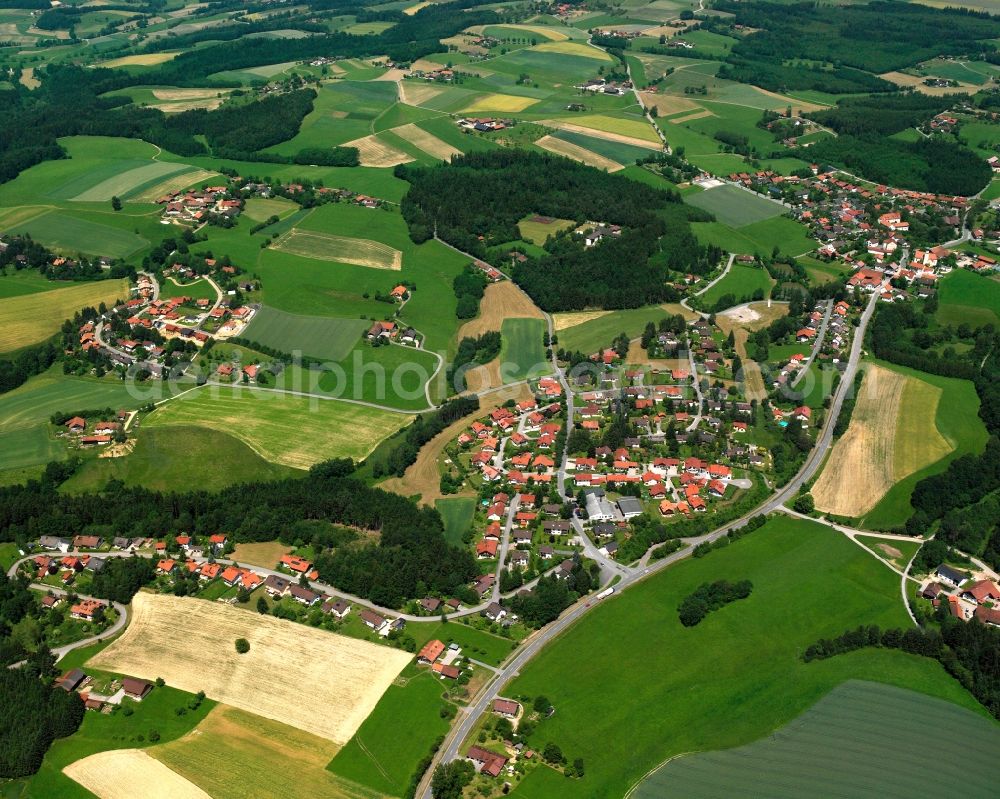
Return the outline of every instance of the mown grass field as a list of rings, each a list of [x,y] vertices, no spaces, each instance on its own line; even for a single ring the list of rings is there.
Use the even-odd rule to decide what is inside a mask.
[[[692,223],[692,230],[701,243],[715,244],[727,251],[741,254],[760,255],[769,255],[776,246],[781,253],[796,256],[814,251],[816,243],[807,234],[805,227],[789,217],[778,216],[737,228],[730,227],[720,222],[700,222]]]
[[[90,255],[100,255],[124,259],[149,245],[149,240],[132,232],[56,211],[52,211],[11,228],[7,232],[16,235],[28,234],[38,241],[57,251],[72,255],[82,253]]]
[[[969,381],[932,375],[885,362],[876,362],[881,366],[937,387],[942,390],[934,418],[934,426],[952,449],[950,453],[896,483],[885,495],[861,520],[861,526],[871,529],[887,530],[901,527],[912,514],[910,499],[917,482],[925,477],[942,473],[950,462],[961,455],[981,452],[988,439],[988,434],[978,414],[979,400],[973,384]]]
[[[898,576],[840,534],[814,523],[779,516],[746,538],[701,559],[685,561],[597,607],[533,659],[504,693],[517,697],[547,696],[557,711],[534,732],[532,745],[555,741],[570,760],[583,756],[588,773],[581,784],[543,768],[532,771],[518,790],[528,797],[577,797],[582,784],[589,796],[620,796],[658,764],[679,753],[722,750],[752,742],[787,723],[847,679],[866,679],[900,686],[951,701],[985,716],[976,701],[935,662],[895,651],[866,650],[806,665],[799,656],[818,637],[831,637],[860,624],[907,627],[910,623],[900,598]],[[753,581],[752,596],[714,612],[696,627],[684,628],[677,618],[676,605],[701,583],[720,579]]]
[[[117,299],[127,299],[129,295],[128,280],[105,280],[90,282],[56,284],[61,288],[9,297],[0,300],[0,353],[8,352],[43,341],[58,332],[63,322],[84,307],[97,307],[102,303],[112,306]]]
[[[557,332],[557,347],[582,352],[588,355],[608,346],[619,333],[624,333],[630,338],[639,337],[648,322],[658,323],[662,319],[681,312],[687,318],[694,318],[679,305],[659,306],[655,305],[603,313],[596,317],[559,330],[559,316],[555,317]]]
[[[473,497],[439,498],[434,505],[441,515],[444,526],[445,537],[451,543],[457,546],[462,545],[464,535],[471,527],[477,500]]]
[[[370,325],[365,320],[295,315],[264,305],[256,314],[243,333],[243,337],[287,353],[301,352],[305,355],[339,361],[348,355],[359,340],[361,334]]]
[[[505,319],[501,328],[502,345],[500,356],[501,376],[506,383],[550,372],[550,365],[545,356],[545,348],[543,344],[543,337],[545,330],[545,321],[538,319]]]
[[[939,306],[935,316],[938,322],[944,325],[950,324],[956,326],[965,323],[974,327],[987,324],[1000,325],[1000,281],[964,270],[953,270],[951,274],[944,277],[940,282]]]
[[[635,799],[706,799],[738,791],[741,795],[791,799],[808,795],[823,796],[844,795],[915,796],[932,784],[961,784],[968,795],[990,796],[1000,778],[1000,762],[989,754],[1000,748],[1000,726],[970,711],[932,697],[883,684],[852,680],[839,686],[795,720],[766,738],[736,749],[680,757],[648,777],[631,796]],[[931,718],[942,745],[950,750],[932,758],[925,756],[926,724]]]
[[[551,221],[539,221],[546,218],[533,216],[529,216],[518,223],[518,228],[522,238],[533,243],[540,245],[544,244],[547,238],[574,225],[573,220],[557,219],[548,218]]]
[[[267,461],[296,468],[306,468],[317,462],[336,457],[364,458],[381,440],[410,420],[410,416],[349,403],[249,389],[208,386],[159,407],[144,423],[144,427],[191,426],[207,427],[237,437]]]
[[[722,223],[737,228],[781,215],[786,212],[783,206],[745,190],[728,184],[690,195],[685,201],[711,213]]]
[[[187,297],[195,300],[200,299],[209,299],[214,303],[218,296],[216,291],[208,280],[202,279],[187,283],[179,283],[170,277],[160,282],[160,299],[167,299],[178,297]]]
[[[765,269],[734,263],[725,277],[700,296],[701,301],[708,307],[713,307],[718,300],[727,295],[732,295],[738,305],[745,297],[748,302],[757,290],[763,291],[765,299],[772,284],[772,280]]]
[[[352,738],[330,762],[328,768],[333,774],[389,796],[402,796],[419,761],[429,754],[434,739],[448,730],[448,721],[441,718],[440,712],[443,706],[441,682],[425,669],[415,674],[411,666],[405,673],[405,685],[395,684],[389,686],[374,709]]]
[[[41,276],[37,271],[30,269],[12,270],[0,276],[0,300],[42,292],[49,291],[70,285],[64,282],[49,280]]]
[[[71,478],[60,486],[61,491],[72,493],[100,490],[111,478],[132,486],[139,486],[158,491],[183,491],[196,484],[201,490],[214,491],[239,483],[275,480],[303,474],[297,470],[268,462],[244,443],[233,436],[205,427],[179,427],[142,429],[138,434],[134,449],[127,455],[115,458],[88,458]]]

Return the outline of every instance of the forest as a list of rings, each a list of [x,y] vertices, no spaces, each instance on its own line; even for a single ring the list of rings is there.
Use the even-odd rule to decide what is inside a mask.
[[[937,138],[908,142],[875,135],[858,136],[842,135],[821,139],[808,149],[808,158],[821,163],[831,163],[845,168],[871,181],[914,190],[940,194],[969,196],[977,194],[991,179],[991,170],[984,160],[967,148],[955,142]]]
[[[836,68],[845,67],[877,74],[905,68],[940,55],[961,55],[993,52],[997,48],[991,40],[1000,37],[1000,20],[986,13],[954,8],[940,9],[918,4],[878,1],[861,5],[792,4],[719,0],[713,8],[736,15],[734,19],[726,20],[752,28],[755,32],[743,38],[733,47],[730,59],[762,63],[770,66],[803,60],[802,66],[827,63]]]
[[[440,515],[434,509],[419,507],[407,499],[348,478],[355,464],[345,459],[314,465],[307,477],[266,483],[246,483],[215,493],[192,491],[167,494],[110,482],[102,492],[66,496],[59,493],[58,485],[73,473],[55,464],[40,480],[0,489],[0,541],[29,541],[45,533],[62,534],[69,528],[83,534],[140,536],[187,532],[202,536],[224,530],[237,541],[265,541],[294,534],[299,522],[310,520],[372,531],[374,540],[334,548],[315,558],[322,579],[391,608],[416,595],[417,588],[447,594],[479,575],[472,553],[445,543]],[[139,568],[119,567],[100,590],[111,597],[126,596],[143,577]]]
[[[936,659],[957,680],[996,718],[1000,719],[1000,629],[982,624],[976,618],[966,622],[950,617],[947,602],[942,602],[936,614],[936,620],[940,625],[940,631],[920,628],[880,630],[877,626],[862,627],[849,631],[834,639],[823,639],[809,646],[802,657],[807,662],[824,659],[868,647],[880,647],[898,649],[917,655]]]
[[[607,236],[597,245],[587,249],[580,237],[567,234],[552,237],[545,245],[547,253],[539,259],[531,258],[516,267],[513,277],[541,308],[551,311],[579,309],[590,306],[616,309],[677,300],[677,292],[666,284],[668,270],[705,272],[722,254],[715,248],[698,245],[690,229],[688,207],[681,204],[678,195],[561,158],[519,150],[500,150],[456,156],[451,163],[433,167],[397,166],[396,175],[412,184],[400,207],[414,242],[420,243],[436,236],[463,251],[486,260],[489,247],[519,240],[518,221],[533,214],[622,227],[619,235]]]

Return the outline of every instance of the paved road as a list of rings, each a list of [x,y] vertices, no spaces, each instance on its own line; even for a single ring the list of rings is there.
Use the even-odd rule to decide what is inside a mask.
[[[699,296],[705,293],[713,286],[725,278],[725,277],[730,271],[735,259],[735,253],[731,253],[723,270],[718,276],[698,291],[694,292],[694,296]]]
[[[853,381],[862,353],[864,335],[878,301],[878,293],[872,295],[856,329],[848,365],[835,393],[827,419],[814,447],[796,476],[756,509],[706,535],[687,540],[683,548],[646,568],[633,570],[614,586],[615,596],[638,582],[688,557],[698,544],[719,539],[731,530],[741,527],[752,517],[773,512],[795,497],[802,485],[809,481],[819,468],[832,441],[833,427],[848,392],[853,389]],[[573,605],[557,620],[528,639],[481,690],[473,704],[462,712],[433,761],[417,794],[426,799],[431,799],[429,776],[437,764],[455,759],[463,742],[468,738],[478,719],[507,683],[519,674],[521,668],[544,647],[601,601],[589,595]]]
[[[830,318],[833,306],[833,300],[831,299],[826,301],[824,314],[814,343],[808,359],[802,368],[791,382],[791,387],[794,388],[798,384],[808,371],[818,354],[824,342],[827,328]]]

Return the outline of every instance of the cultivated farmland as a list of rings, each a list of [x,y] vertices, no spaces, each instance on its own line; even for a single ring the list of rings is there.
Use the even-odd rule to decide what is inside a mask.
[[[751,192],[729,185],[723,185],[685,197],[687,202],[712,213],[722,223],[736,228],[784,214],[785,209],[782,205],[763,198]]]
[[[646,778],[630,796],[635,799],[707,799],[732,793],[732,786],[738,785],[740,795],[787,799],[805,796],[859,796],[902,797],[918,795],[930,784],[961,784],[967,796],[990,796],[1000,780],[1000,761],[990,754],[1000,749],[1000,726],[959,706],[918,693],[883,684],[852,680],[836,688],[801,716],[766,738],[736,749],[677,758]],[[926,757],[925,744],[927,719],[933,719],[935,732],[951,751],[938,757]]]
[[[391,167],[414,160],[410,156],[398,149],[386,143],[373,134],[365,137],[348,142],[343,146],[356,147],[359,151],[360,165],[368,167]]]
[[[378,702],[381,695],[411,657],[406,653],[217,603],[163,595],[138,593],[133,601],[133,619],[123,635],[110,646],[88,662],[92,667],[151,679],[162,676],[169,685],[193,692],[204,690],[208,697],[341,744],[346,743]],[[232,643],[240,637],[250,641],[250,652],[237,654]]]
[[[393,132],[432,157],[443,160],[448,160],[455,155],[461,155],[462,151],[445,142],[414,124],[410,123],[393,129]]]
[[[143,423],[147,426],[192,425],[219,430],[238,438],[267,460],[296,468],[307,468],[317,462],[335,457],[350,457],[360,461],[382,440],[410,420],[410,416],[351,403],[248,389],[205,387],[161,406]]]
[[[342,780],[325,768],[340,748],[330,741],[284,724],[225,705],[218,705],[191,734],[172,742],[149,750],[150,755],[211,794],[214,799],[244,799],[249,795],[257,797],[306,796],[321,799],[374,799],[375,794]]]
[[[72,255],[82,253],[124,258],[147,246],[150,241],[133,232],[53,211],[37,217],[7,230],[11,235],[28,234],[38,241],[56,250]]]
[[[72,199],[79,202],[103,202],[110,201],[114,196],[122,197],[148,183],[156,184],[169,177],[178,173],[190,171],[188,165],[163,162],[151,162],[146,165],[127,170],[113,177],[109,178],[82,192]]]
[[[552,369],[545,356],[545,349],[543,345],[544,321],[540,319],[528,319],[506,318],[501,326],[502,346],[500,357],[500,377],[503,382],[510,382],[548,373]]]
[[[524,111],[540,101],[537,99],[499,93],[493,93],[481,97],[462,111],[463,113],[472,114],[486,112],[512,113]]]
[[[952,448],[939,432],[934,422],[941,390],[932,385],[879,366],[868,366],[848,430],[836,444],[824,469],[812,491],[818,509],[841,516],[856,517],[864,515],[886,494],[895,482],[945,456]]]
[[[273,249],[312,259],[347,263],[379,269],[398,270],[402,269],[403,254],[398,250],[378,242],[365,239],[351,238],[293,228],[270,245]]]
[[[548,135],[536,141],[536,146],[551,152],[609,172],[614,172],[623,168],[622,164],[600,155],[570,142]]]
[[[876,680],[946,699],[983,715],[983,708],[936,662],[897,651],[865,650],[806,665],[800,654],[819,637],[830,637],[861,624],[877,624],[885,628],[910,624],[899,595],[899,576],[837,532],[816,523],[777,517],[745,538],[701,559],[684,561],[589,612],[526,665],[504,695],[547,696],[557,713],[540,723],[531,740],[532,746],[551,741],[587,762],[587,796],[623,796],[630,786],[667,758],[687,752],[724,749],[749,743],[788,723],[848,678]],[[753,596],[717,611],[696,627],[684,628],[677,619],[676,606],[701,583],[723,578],[752,580]],[[528,774],[521,789],[529,796],[578,798],[579,784],[543,767]]]
[[[346,357],[358,341],[361,333],[368,325],[364,320],[295,315],[264,305],[256,314],[244,333],[244,337],[281,351],[291,353],[298,351],[310,356],[338,361]]]
[[[111,306],[116,300],[128,298],[128,280],[107,280],[102,281],[75,283],[48,291],[0,300],[0,352],[9,352],[44,340],[57,332],[65,319],[71,318],[76,311],[89,306],[97,307],[103,302]]]
[[[64,773],[101,799],[132,799],[137,796],[152,799],[213,799],[210,795],[140,749],[121,749],[97,753],[71,764],[64,769]]]

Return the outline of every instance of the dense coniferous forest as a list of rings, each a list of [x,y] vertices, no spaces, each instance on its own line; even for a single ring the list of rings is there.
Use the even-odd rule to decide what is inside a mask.
[[[547,256],[529,260],[515,268],[514,278],[543,309],[555,311],[587,307],[624,308],[678,299],[676,291],[666,283],[669,269],[704,273],[721,257],[718,249],[699,245],[690,229],[691,210],[680,204],[679,196],[562,158],[516,150],[500,150],[455,157],[450,164],[425,168],[402,165],[395,173],[412,184],[401,206],[413,240],[418,243],[436,236],[464,251],[484,259],[490,246],[520,240],[518,221],[533,214],[622,227],[620,236],[606,236],[597,246],[586,248],[581,238],[566,234],[552,238],[546,244]]]
[[[27,776],[37,771],[53,739],[68,736],[77,730],[83,718],[84,706],[78,695],[52,686],[52,677],[56,674],[53,657],[45,647],[29,655],[11,635],[12,628],[38,606],[29,589],[27,578],[10,579],[0,571],[0,706],[3,722],[0,726],[0,779]],[[7,666],[26,659],[25,665],[15,669]]]
[[[47,533],[62,535],[67,529],[106,536],[116,535],[137,536],[174,534],[185,531],[204,536],[224,530],[238,541],[264,541],[295,534],[297,524],[308,519],[376,532],[377,542],[339,547],[316,558],[320,576],[344,590],[393,607],[414,596],[417,588],[449,594],[479,574],[471,552],[447,545],[440,516],[435,509],[418,507],[408,499],[346,478],[355,467],[349,460],[325,462],[314,467],[306,478],[236,486],[217,493],[198,491],[164,494],[111,482],[103,492],[66,496],[58,494],[58,484],[72,473],[53,464],[43,480],[0,490],[0,541],[28,541]],[[102,592],[113,598],[128,595],[143,577],[138,568],[128,572],[114,570]]]

